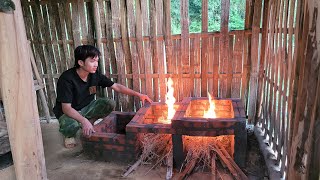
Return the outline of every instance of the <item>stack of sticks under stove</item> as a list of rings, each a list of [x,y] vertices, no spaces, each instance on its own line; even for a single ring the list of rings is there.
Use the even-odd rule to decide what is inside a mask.
[[[230,143],[228,136],[208,137],[196,137],[184,136],[183,139],[185,149],[187,153],[184,163],[180,170],[177,174],[173,176],[173,157],[171,135],[169,134],[144,134],[141,138],[142,145],[143,149],[140,158],[124,173],[123,177],[127,176],[133,171],[141,164],[146,164],[155,163],[146,174],[157,166],[162,164],[166,165],[167,169],[166,179],[183,179],[190,175],[196,167],[199,169],[199,167],[206,168],[210,170],[212,179],[224,179],[222,175],[219,170],[220,165],[225,169],[227,169],[233,178],[239,180],[243,180],[248,179],[247,177],[237,165],[230,154]],[[229,151],[228,153],[227,148]]]

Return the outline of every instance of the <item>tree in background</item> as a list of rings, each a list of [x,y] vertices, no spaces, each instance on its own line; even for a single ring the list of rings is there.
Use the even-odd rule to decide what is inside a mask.
[[[229,30],[239,30],[244,29],[245,7],[245,0],[230,0],[229,26]],[[189,31],[192,33],[196,33],[201,32],[202,14],[202,0],[189,0]],[[220,24],[221,18],[220,20],[221,10],[221,0],[208,0],[208,31],[220,31]],[[171,14],[172,34],[181,34],[181,27],[180,18],[181,20],[180,11],[180,0],[171,0]]]

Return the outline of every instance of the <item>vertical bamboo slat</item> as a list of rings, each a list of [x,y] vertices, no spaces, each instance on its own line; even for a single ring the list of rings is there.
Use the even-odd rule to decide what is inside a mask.
[[[232,72],[233,76],[232,91],[232,98],[240,98],[241,82],[241,76],[240,76],[242,73],[242,63],[243,57],[242,59],[243,53],[244,36],[244,32],[242,32],[235,35],[235,43],[233,53],[233,68]]]
[[[214,49],[213,66],[213,94],[211,94],[215,97],[218,97],[219,95],[218,87],[219,77],[219,63],[220,55],[219,51],[220,47],[220,39],[219,37],[215,37],[214,40]]]
[[[133,84],[133,90],[137,91],[138,93],[140,90],[140,84],[138,76],[139,72],[139,65],[138,67],[139,58],[137,50],[137,45],[136,41],[132,42],[131,43],[131,50],[132,66]],[[129,30],[129,37],[134,37],[136,36],[135,23],[134,6],[134,2],[131,0],[127,0],[127,10],[128,14]],[[138,108],[139,110],[139,100],[136,98],[134,98],[134,104],[137,110]]]
[[[146,79],[146,94],[150,97],[152,98],[153,96],[153,89],[154,91],[152,84],[152,59],[151,52],[150,39],[143,41],[143,50],[145,58],[144,60],[144,64]],[[150,25],[149,21],[148,4],[148,0],[140,0],[141,2],[141,11],[142,17],[141,15],[142,20],[142,24],[143,36],[149,36],[150,34]]]
[[[207,85],[207,78],[208,72],[207,70],[209,58],[208,45],[209,40],[208,36],[204,36],[201,40],[201,97],[206,97],[207,95],[208,88]],[[202,33],[203,35],[207,35],[208,31],[208,0],[203,0],[202,3]]]
[[[164,45],[164,41],[162,40],[158,40],[157,42],[158,54],[159,72],[158,71],[159,75],[160,94],[160,100],[161,102],[165,102],[166,87],[165,86],[165,68]],[[157,26],[157,36],[162,36],[166,33],[163,31],[163,27],[165,27],[165,17],[163,16],[164,14],[164,6],[163,1],[155,1],[156,5]]]
[[[150,38],[151,44],[150,49],[151,47],[152,64],[153,74],[159,74],[159,67],[158,52],[157,39],[156,41],[157,35],[157,16],[155,0],[149,0],[149,7],[150,27]],[[153,93],[151,97],[154,101],[159,101],[159,96],[160,98],[159,91],[159,78],[153,78]]]
[[[140,78],[141,86],[141,92],[145,94],[146,92],[146,83],[145,64],[145,59],[143,50],[143,46],[142,29],[142,17],[141,6],[141,2],[140,0],[136,0],[135,8],[136,16],[136,33],[137,47],[139,59],[140,60],[139,63],[140,74],[143,74],[144,76],[141,80]]]
[[[121,41],[117,42],[115,42],[116,62],[117,66],[118,78],[118,83],[122,84],[122,85],[126,86],[125,75],[125,62],[124,55],[123,46]],[[116,38],[120,38],[121,36],[120,23],[120,2],[116,0],[111,0],[112,20],[112,27],[114,31],[114,37]],[[123,94],[119,94],[119,99],[120,107],[118,108],[122,108],[125,111],[129,110],[128,109],[127,103],[124,103],[128,101],[128,96]]]
[[[229,37],[228,30],[229,18],[229,14],[230,0],[221,0],[221,20],[220,33],[221,31],[220,38],[220,61],[219,66],[220,70],[219,74],[222,75],[220,81],[219,79],[219,83],[220,89],[219,96],[226,98],[227,97],[231,97],[231,82],[227,81],[229,80],[229,75],[228,68],[229,64],[231,67],[231,63],[229,63]]]
[[[189,74],[190,72],[189,51],[189,17],[188,12],[189,4],[189,0],[180,0],[181,6],[180,10],[181,16],[181,52],[179,70],[180,68],[179,75],[179,80],[180,86],[179,90],[180,92],[179,99],[182,100],[184,96],[185,97],[189,97],[190,95],[190,89],[191,83],[190,85],[190,80],[188,79],[183,78],[183,74]]]
[[[260,23],[261,17],[261,13],[262,1],[260,0],[255,0],[254,9],[255,9],[253,18],[252,29],[251,50],[251,61],[250,82],[249,86],[250,90],[249,100],[248,115],[248,121],[249,123],[253,123],[255,119],[257,98],[258,80],[258,68],[259,66],[258,61],[259,53],[258,55],[259,39]]]
[[[122,73],[128,74],[132,74],[132,62],[130,54],[130,48],[128,35],[127,18],[127,9],[126,0],[121,0],[120,3],[120,8],[121,18],[120,16],[121,22],[121,35],[122,43],[125,59],[125,71]],[[128,97],[127,107],[127,111],[133,109],[133,97],[131,96]],[[130,79],[126,79],[128,88],[133,89],[133,81],[130,77]]]

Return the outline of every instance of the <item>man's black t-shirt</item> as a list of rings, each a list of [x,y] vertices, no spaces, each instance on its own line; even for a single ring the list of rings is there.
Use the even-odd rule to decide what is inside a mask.
[[[94,73],[90,73],[88,77],[87,82],[83,81],[76,72],[76,68],[74,67],[62,73],[57,83],[57,93],[56,104],[53,110],[56,118],[61,118],[59,117],[63,115],[61,103],[71,103],[71,105],[76,111],[80,110],[87,105],[93,100],[96,93],[96,86],[100,86],[104,88],[107,87],[111,87],[114,83],[110,79],[98,72]]]

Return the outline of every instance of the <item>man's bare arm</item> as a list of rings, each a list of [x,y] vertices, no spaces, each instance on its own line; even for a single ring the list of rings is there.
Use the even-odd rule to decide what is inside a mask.
[[[144,105],[144,101],[152,102],[152,101],[147,95],[139,93],[120,84],[116,83],[115,83],[110,87],[114,90],[121,93],[133,96],[135,96],[139,97],[142,102],[142,105]]]

